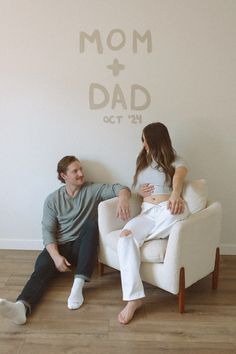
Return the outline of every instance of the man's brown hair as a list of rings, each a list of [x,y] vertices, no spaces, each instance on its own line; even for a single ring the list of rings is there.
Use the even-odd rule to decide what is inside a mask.
[[[73,162],[77,161],[79,162],[78,158],[77,158],[74,156],[65,156],[58,162],[57,167],[58,179],[63,183],[65,183],[64,179],[61,177],[61,173],[64,173],[64,175],[67,171],[68,166]]]

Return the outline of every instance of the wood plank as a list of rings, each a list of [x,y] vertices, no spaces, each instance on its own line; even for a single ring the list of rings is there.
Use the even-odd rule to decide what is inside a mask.
[[[21,326],[14,325],[5,319],[0,319],[0,354],[60,354],[64,353],[71,354],[151,354],[155,353],[190,354],[231,354],[236,353],[236,295],[236,256],[221,256],[219,283],[218,291],[212,289],[210,276],[199,281],[186,290],[186,313],[179,315],[177,305],[177,297],[153,286],[145,283],[146,297],[132,322],[126,326],[118,324],[117,317],[124,304],[121,298],[120,275],[118,271],[105,267],[104,277],[99,277],[95,270],[92,281],[85,285],[84,294],[85,302],[79,310],[71,311],[67,309],[67,300],[73,279],[73,274],[62,274],[52,282],[39,305],[35,309],[25,325]],[[1,263],[0,276],[0,297],[14,300],[32,271],[38,251],[22,251],[0,250]]]

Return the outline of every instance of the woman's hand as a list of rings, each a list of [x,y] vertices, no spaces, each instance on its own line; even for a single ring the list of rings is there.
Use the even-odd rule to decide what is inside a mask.
[[[180,214],[184,212],[184,201],[181,196],[181,195],[183,188],[184,179],[187,173],[187,168],[182,166],[177,168],[176,167],[175,173],[173,177],[173,190],[168,201],[167,209],[169,209],[172,215],[173,214]]]
[[[141,184],[139,188],[138,193],[140,196],[144,198],[150,196],[152,193],[154,189],[154,186],[148,183],[144,184]]]
[[[176,195],[172,193],[168,201],[167,208],[168,209],[170,210],[171,214],[180,214],[184,212],[184,201],[181,196],[176,196]]]

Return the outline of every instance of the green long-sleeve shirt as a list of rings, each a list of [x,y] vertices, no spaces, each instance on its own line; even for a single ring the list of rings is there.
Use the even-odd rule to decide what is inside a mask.
[[[51,243],[63,244],[74,240],[79,237],[81,228],[85,220],[90,219],[97,220],[97,208],[100,201],[112,198],[118,195],[118,191],[128,187],[118,184],[99,184],[86,182],[74,197],[69,196],[64,186],[55,191],[47,197],[44,204],[43,213],[42,226],[43,242],[45,246]]]

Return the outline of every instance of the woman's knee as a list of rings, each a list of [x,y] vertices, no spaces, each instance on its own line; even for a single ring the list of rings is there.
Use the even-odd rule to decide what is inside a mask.
[[[133,233],[128,229],[123,229],[121,233],[120,232],[120,237],[127,237],[131,235]]]

